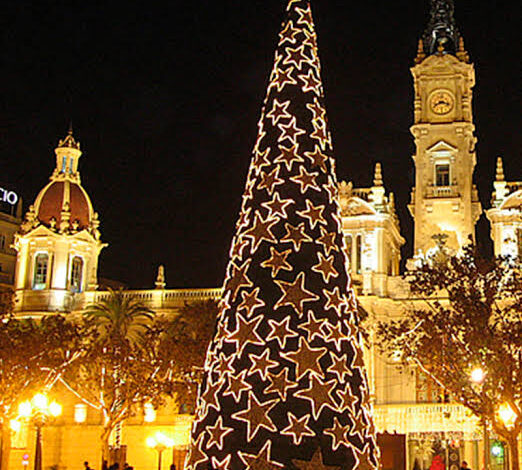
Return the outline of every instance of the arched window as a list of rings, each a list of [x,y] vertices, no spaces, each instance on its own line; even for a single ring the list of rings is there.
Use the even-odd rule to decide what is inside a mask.
[[[36,290],[41,290],[46,288],[48,265],[49,257],[47,253],[38,253],[35,257],[34,266],[33,289]]]
[[[82,288],[83,261],[82,257],[75,256],[72,261],[71,267],[70,282],[70,291],[77,293],[81,292]]]

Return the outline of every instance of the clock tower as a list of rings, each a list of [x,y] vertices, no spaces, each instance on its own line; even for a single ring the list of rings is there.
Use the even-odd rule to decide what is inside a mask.
[[[464,47],[464,41],[455,24],[453,0],[431,0],[430,20],[423,37],[419,40],[418,51],[414,66],[411,70],[414,83],[414,123],[411,129],[417,153],[413,156],[416,176],[409,209],[414,219],[414,253],[426,254],[440,242],[439,235],[443,235],[449,248],[457,250],[467,243],[470,236],[474,239],[476,223],[482,211],[477,190],[473,182],[473,174],[476,163],[475,147],[477,140],[474,134],[475,128],[472,115],[472,89],[475,83],[474,68]]]

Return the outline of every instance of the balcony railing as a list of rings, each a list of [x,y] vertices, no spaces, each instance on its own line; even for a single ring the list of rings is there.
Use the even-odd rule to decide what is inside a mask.
[[[165,290],[161,289],[141,290],[132,290],[124,291],[124,296],[133,296],[153,310],[162,310],[175,309],[183,306],[187,302],[192,302],[210,299],[219,300],[222,293],[222,288],[204,288],[202,289],[173,289]],[[83,298],[78,300],[76,307],[80,309],[91,303],[95,303],[107,298],[111,294],[106,291],[92,291],[84,293]]]
[[[427,187],[427,198],[440,198],[457,197],[460,195],[458,190],[458,186],[437,186],[433,185]]]

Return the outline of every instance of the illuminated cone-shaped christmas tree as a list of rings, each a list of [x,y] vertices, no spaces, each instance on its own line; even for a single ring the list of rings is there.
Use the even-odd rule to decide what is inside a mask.
[[[316,39],[309,2],[304,0],[290,0],[260,121],[258,134],[226,275],[216,335],[209,348],[187,462],[187,469],[273,470],[282,469],[375,469],[378,456],[353,294],[347,272],[330,135],[327,124]]]

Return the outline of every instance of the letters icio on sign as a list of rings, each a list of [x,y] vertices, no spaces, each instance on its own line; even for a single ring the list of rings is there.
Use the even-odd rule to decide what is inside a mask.
[[[7,190],[0,188],[0,202],[5,202],[11,205],[15,205],[18,201],[19,197],[18,196],[15,192]]]

